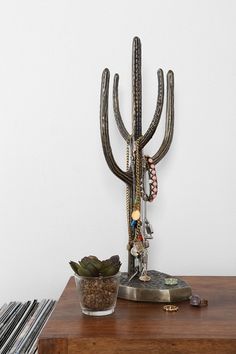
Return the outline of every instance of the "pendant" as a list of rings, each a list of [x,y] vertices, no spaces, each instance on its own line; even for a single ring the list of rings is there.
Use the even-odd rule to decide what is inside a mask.
[[[145,238],[148,239],[153,239],[153,236],[152,235],[154,231],[153,232],[153,228],[149,221],[146,219],[145,218],[145,223],[144,223],[146,234],[147,234]]]
[[[132,256],[136,257],[140,256],[139,255],[138,251],[135,245],[131,248],[130,252]]]
[[[132,220],[131,223],[131,227],[134,228],[137,226],[137,221],[136,220]]]
[[[131,215],[132,219],[136,221],[140,219],[140,211],[138,210],[134,210]]]
[[[138,242],[139,241],[143,241],[143,237],[140,233],[137,237]]]
[[[149,241],[147,239],[143,241],[143,245],[146,249],[147,248],[151,245],[149,245]]]
[[[140,280],[144,282],[150,281],[151,279],[151,277],[146,274],[142,275],[139,277],[139,281]]]

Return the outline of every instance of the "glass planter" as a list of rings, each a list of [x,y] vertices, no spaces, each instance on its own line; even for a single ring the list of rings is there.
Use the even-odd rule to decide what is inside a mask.
[[[102,277],[86,277],[75,274],[75,281],[77,290],[79,295],[80,305],[83,313],[87,315],[94,316],[101,316],[108,315],[113,313],[116,305],[118,291],[120,278],[120,272],[112,276]]]

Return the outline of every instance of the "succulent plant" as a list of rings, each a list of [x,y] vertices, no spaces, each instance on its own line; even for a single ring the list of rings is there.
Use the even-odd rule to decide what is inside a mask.
[[[95,256],[88,256],[81,259],[78,263],[73,261],[70,261],[69,263],[74,272],[80,276],[90,277],[109,276],[115,275],[119,271],[121,264],[120,260],[118,255],[114,255],[108,259],[102,261],[100,260]]]

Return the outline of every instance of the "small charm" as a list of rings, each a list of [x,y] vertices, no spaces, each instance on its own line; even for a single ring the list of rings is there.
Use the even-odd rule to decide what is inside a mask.
[[[139,254],[137,250],[136,246],[133,246],[130,251],[131,255],[135,257],[138,257]]]
[[[146,274],[144,274],[140,276],[139,279],[140,280],[144,282],[147,282],[151,280],[151,277]]]
[[[138,242],[139,241],[143,241],[143,237],[140,233],[137,237]]]
[[[146,238],[149,239],[153,239],[152,233],[153,235],[153,230],[152,226],[148,220],[146,218],[144,223],[146,234],[147,232]]]
[[[136,220],[132,220],[131,223],[131,227],[134,228],[137,226],[137,221]]]
[[[136,221],[140,219],[140,211],[138,210],[134,210],[132,213],[131,218],[132,216],[132,219]]]
[[[136,241],[135,241],[133,246],[130,251],[131,255],[135,257],[137,257],[143,252],[144,248],[142,243],[143,242],[138,240]]]
[[[178,284],[178,280],[179,279],[175,278],[168,277],[167,279],[166,277],[164,281],[165,285],[172,286],[176,285]]]
[[[146,248],[147,248],[151,245],[149,245],[149,241],[148,240],[144,240],[143,242],[143,246]]]

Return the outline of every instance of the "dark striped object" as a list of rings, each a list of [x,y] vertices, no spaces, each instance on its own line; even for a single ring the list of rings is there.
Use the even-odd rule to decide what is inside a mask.
[[[18,302],[11,302],[8,304],[4,304],[0,309],[0,354],[15,354],[20,353],[37,354],[37,339],[55,305],[55,300],[44,300],[40,301],[34,300],[32,301],[28,301],[24,303]]]

